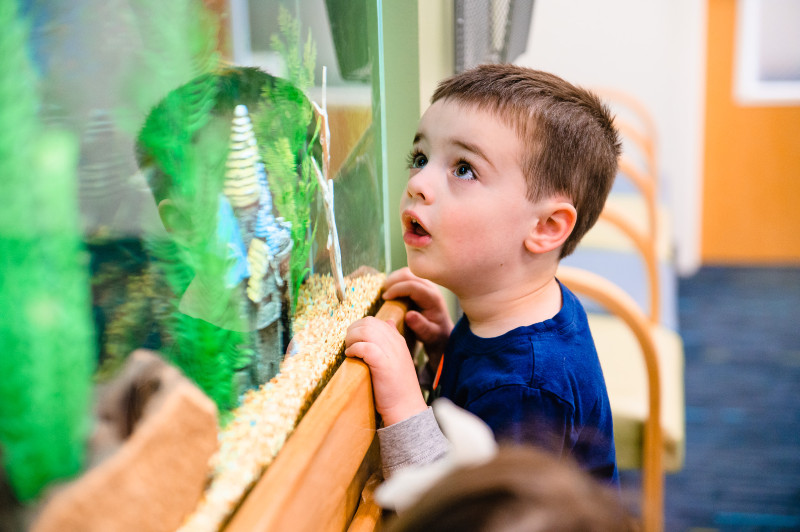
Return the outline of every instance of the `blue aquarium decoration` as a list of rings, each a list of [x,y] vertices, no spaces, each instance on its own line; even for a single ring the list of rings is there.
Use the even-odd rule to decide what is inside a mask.
[[[258,355],[255,366],[256,381],[261,384],[276,375],[283,357],[290,333],[287,320],[281,320],[281,316],[289,312],[289,296],[287,278],[290,274],[289,263],[292,247],[291,224],[273,215],[273,203],[264,164],[261,159],[247,106],[240,104],[235,107],[230,136],[230,150],[226,163],[224,193],[231,203],[241,231],[241,239],[247,249],[247,258],[249,274],[246,293],[250,304],[248,308],[248,320],[256,334],[255,344]]]

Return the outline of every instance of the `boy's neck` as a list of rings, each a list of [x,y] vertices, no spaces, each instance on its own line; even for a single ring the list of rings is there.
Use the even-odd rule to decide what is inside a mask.
[[[476,335],[482,337],[496,337],[516,328],[542,322],[555,316],[561,308],[562,300],[560,287],[555,277],[555,268],[542,275],[531,276],[523,281],[490,292],[477,294],[457,294],[461,307],[468,319],[471,331]]]

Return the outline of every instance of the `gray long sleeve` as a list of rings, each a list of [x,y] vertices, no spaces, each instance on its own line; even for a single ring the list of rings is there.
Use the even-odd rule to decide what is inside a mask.
[[[398,469],[413,465],[422,465],[431,463],[443,457],[449,449],[450,444],[441,431],[434,415],[432,408],[427,409],[407,419],[384,428],[377,431],[379,441],[383,476],[387,478]]]

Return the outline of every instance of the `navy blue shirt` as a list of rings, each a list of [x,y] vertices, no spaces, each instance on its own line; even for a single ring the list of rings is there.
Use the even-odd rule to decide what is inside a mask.
[[[543,447],[563,456],[569,455],[596,478],[618,485],[611,412],[602,371],[584,310],[577,297],[561,284],[562,308],[552,319],[512,330],[495,338],[481,338],[472,333],[465,315],[455,326],[446,348],[440,381],[441,395],[481,418],[490,426],[499,442],[527,443]]]

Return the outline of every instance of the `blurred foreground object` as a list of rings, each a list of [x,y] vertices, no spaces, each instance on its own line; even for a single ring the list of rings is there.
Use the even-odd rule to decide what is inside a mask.
[[[0,174],[0,196],[4,200],[0,215],[0,376],[0,444],[3,468],[16,500],[32,502],[50,482],[77,474],[83,468],[85,443],[90,429],[89,412],[94,345],[92,337],[88,273],[78,220],[76,166],[78,147],[76,138],[66,131],[46,129],[37,117],[40,108],[39,83],[28,50],[29,26],[16,11],[16,2],[1,2],[0,7]]]
[[[616,532],[636,530],[636,523],[625,510],[616,492],[598,482],[575,463],[530,446],[498,446],[490,429],[481,419],[441,397],[433,403],[434,415],[452,447],[442,459],[423,466],[412,466],[398,471],[375,490],[374,498],[383,508],[397,510],[399,517],[387,523],[390,532],[408,532],[434,530],[457,530],[461,532],[506,532],[516,531],[581,532],[586,530]]]
[[[457,468],[432,486],[415,505],[408,508],[385,528],[388,532],[405,532],[435,530],[457,530],[461,532],[507,532],[516,531],[537,532],[621,532],[637,530],[636,524],[625,511],[616,492],[600,484],[576,464],[532,447],[516,446],[500,448],[494,458],[482,464]]]
[[[142,532],[174,530],[196,506],[207,480],[209,459],[217,447],[216,407],[213,402],[175,368],[152,352],[139,350],[130,355],[118,378],[113,381],[99,394],[97,425],[91,440],[92,456],[96,464],[77,480],[57,489],[43,507],[32,528],[35,532],[72,530],[93,531],[117,530]]]
[[[384,508],[401,512],[415,504],[430,487],[459,467],[480,465],[492,459],[497,454],[497,444],[490,428],[479,418],[471,413],[456,406],[448,399],[440,398],[433,402],[434,413],[443,433],[451,443],[450,450],[443,458],[430,464],[409,467],[398,471],[375,491],[375,500]]]

